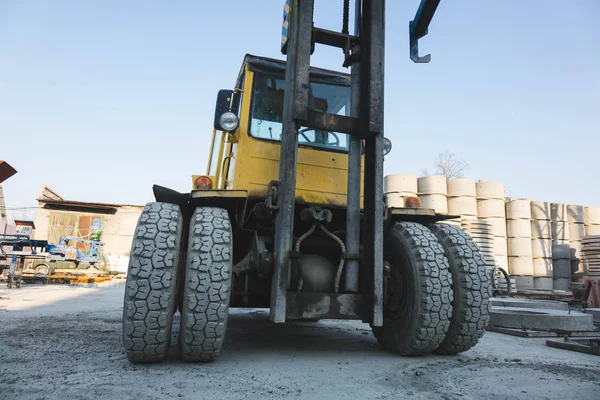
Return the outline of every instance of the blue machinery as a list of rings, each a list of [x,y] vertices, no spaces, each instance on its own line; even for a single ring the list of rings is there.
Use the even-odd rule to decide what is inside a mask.
[[[8,289],[14,287],[19,288],[22,282],[22,273],[26,259],[41,259],[51,263],[65,261],[75,263],[76,268],[81,262],[88,263],[92,267],[101,260],[98,250],[105,244],[97,240],[91,240],[68,236],[64,236],[59,239],[59,244],[52,244],[45,240],[30,239],[28,235],[15,235],[0,235],[0,259],[10,259],[11,261],[9,268],[8,281]],[[51,273],[51,269],[45,264],[41,264],[36,268],[36,272],[48,275]],[[89,245],[89,251],[82,252],[74,246],[77,243],[83,243]],[[5,250],[5,246],[11,248],[10,250]],[[5,269],[0,266],[0,270]]]

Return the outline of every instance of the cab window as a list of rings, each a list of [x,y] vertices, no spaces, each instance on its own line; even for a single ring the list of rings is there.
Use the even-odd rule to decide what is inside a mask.
[[[256,72],[253,87],[252,110],[250,129],[250,135],[256,138],[275,141],[280,141],[282,133],[283,98],[285,83],[284,78]],[[348,116],[350,111],[350,87],[323,83],[311,82],[309,92],[309,107],[316,111]],[[302,145],[331,150],[347,151],[348,145],[347,135],[339,132],[327,131],[304,127],[300,127],[298,135],[298,143]]]

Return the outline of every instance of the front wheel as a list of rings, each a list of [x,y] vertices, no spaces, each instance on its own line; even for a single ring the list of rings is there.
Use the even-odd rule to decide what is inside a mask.
[[[180,344],[180,355],[183,360],[194,362],[212,362],[218,355],[224,340],[227,323],[232,280],[232,263],[233,249],[231,225],[227,210],[213,207],[200,207],[195,210],[190,223],[189,240],[181,311]]]
[[[422,225],[410,222],[399,222],[392,225],[386,234],[384,249],[385,268],[384,297],[384,312],[383,327],[373,327],[374,334],[384,350],[405,356],[416,356],[431,353],[442,343],[450,324],[452,293],[452,278],[443,248],[429,229]]]
[[[159,202],[146,205],[139,219],[134,236],[128,270],[124,300],[123,317],[123,333],[124,345],[129,361],[136,363],[150,363],[162,361],[170,345],[173,314],[176,307],[176,296],[177,278],[183,221],[182,215],[178,206]]]

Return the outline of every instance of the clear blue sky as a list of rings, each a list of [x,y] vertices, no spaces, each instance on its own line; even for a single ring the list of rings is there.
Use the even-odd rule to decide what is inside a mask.
[[[217,90],[232,87],[245,52],[279,58],[280,30],[283,1],[64,1],[0,0],[0,158],[9,161],[20,173],[4,183],[7,207],[34,206],[42,182],[69,199],[140,204],[153,200],[151,187],[154,182],[183,191],[189,190],[191,173],[204,173]],[[394,143],[393,152],[386,159],[386,172],[420,173],[440,151],[452,150],[470,163],[469,178],[504,181],[509,196],[588,205],[600,204],[600,1],[528,0],[442,1],[426,38],[421,41],[422,52],[432,52],[432,63],[415,65],[408,58],[408,22],[414,15],[420,0],[387,1],[386,74],[386,134]],[[316,0],[316,26],[340,30],[342,0]],[[341,70],[341,52],[318,47],[312,64]]]

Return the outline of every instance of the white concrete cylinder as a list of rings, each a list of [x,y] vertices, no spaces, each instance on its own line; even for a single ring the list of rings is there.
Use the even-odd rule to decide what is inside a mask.
[[[585,228],[584,224],[580,223],[568,223],[569,236],[569,240],[572,241],[581,241],[582,239],[585,235]]]
[[[534,258],[532,262],[533,262],[533,275],[537,277],[553,277],[553,263],[551,258]]]
[[[570,223],[579,223],[583,224],[584,222],[584,207],[580,205],[568,205],[567,208],[567,221]]]
[[[568,223],[565,221],[551,221],[551,227],[552,239],[559,242],[569,241],[569,232]]]
[[[419,196],[421,200],[421,207],[427,209],[434,209],[437,213],[446,214],[448,213],[448,207],[447,200],[445,195],[437,194],[424,194]]]
[[[580,241],[571,241],[570,240],[569,245],[571,249],[571,255],[577,257],[575,258],[581,259],[582,257],[582,242]]]
[[[477,199],[477,213],[478,217],[486,218],[491,217],[505,218],[505,211],[504,200],[500,199]]]
[[[452,179],[447,181],[447,195],[450,197],[476,197],[476,190],[475,181],[471,179],[461,178],[456,179]]]
[[[531,240],[532,254],[533,258],[552,258],[552,239],[543,239],[537,238]]]
[[[404,202],[405,196],[399,193],[387,193],[385,195],[387,199],[387,203],[388,207],[403,208],[405,204]]]
[[[454,215],[464,215],[477,216],[477,202],[475,197],[453,197],[447,199],[448,207],[448,213]]]
[[[506,220],[503,218],[496,218],[492,217],[490,218],[480,218],[481,221],[485,221],[490,223],[492,227],[492,233],[496,236],[507,236],[507,231]]]
[[[585,236],[589,236],[600,235],[600,224],[593,224],[587,225],[588,224],[584,225]]]
[[[424,177],[421,177],[417,179],[418,194],[430,194],[447,195],[447,185],[445,177],[441,176],[428,176]]]
[[[546,202],[536,201],[531,201],[531,218],[537,220],[550,220],[551,218],[550,207],[550,203]]]
[[[588,225],[600,225],[600,207],[592,206],[588,207],[584,207],[584,223]]]
[[[495,236],[494,239],[494,254],[497,255],[508,255],[507,242],[507,238],[505,237],[499,237]]]
[[[517,199],[506,202],[506,219],[531,219],[531,201],[524,199]]]
[[[565,204],[551,203],[550,206],[551,216],[551,220],[554,221],[567,221],[567,207]]]
[[[502,268],[506,271],[508,272],[509,270],[508,261],[508,257],[504,255],[494,255],[494,259],[496,266]]]
[[[391,174],[384,177],[384,193],[397,192],[401,192],[412,193],[412,196],[416,196],[418,192],[417,177],[416,175],[408,174]]]
[[[508,237],[508,257],[516,257],[514,256],[522,257],[532,257],[532,248],[531,239],[526,237],[522,237],[512,238]]]
[[[476,184],[476,193],[478,199],[499,199],[504,200],[506,196],[505,195],[505,188],[503,184],[499,182],[487,181],[477,181]]]
[[[522,238],[526,238],[530,239],[532,237],[531,224],[530,219],[512,219],[507,221],[507,231],[508,237]]]
[[[508,272],[512,275],[529,276],[533,276],[533,259],[530,257],[508,257],[508,262],[509,270]]]
[[[545,290],[553,290],[553,278],[551,277],[534,277],[534,289]]]
[[[549,220],[531,220],[531,226],[532,238],[544,238],[551,239],[552,235],[551,224]]]

